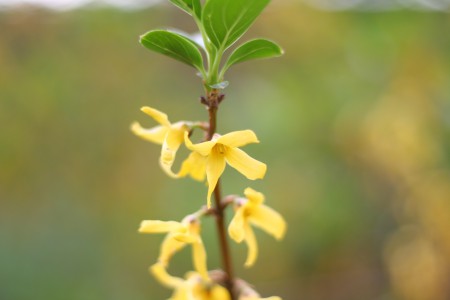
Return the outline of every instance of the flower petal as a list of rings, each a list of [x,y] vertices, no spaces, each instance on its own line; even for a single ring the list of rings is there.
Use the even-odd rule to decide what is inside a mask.
[[[174,288],[176,289],[182,286],[184,282],[184,280],[180,278],[169,275],[166,270],[164,266],[160,263],[156,263],[150,267],[150,271],[159,282],[164,285],[170,288]]]
[[[145,106],[141,108],[141,111],[145,113],[154,119],[155,121],[164,126],[169,127],[171,124],[168,119],[168,116],[164,113],[151,107]]]
[[[130,128],[133,133],[141,138],[157,144],[161,144],[163,143],[165,138],[168,131],[168,127],[162,126],[157,126],[150,129],[146,129],[141,126],[138,122],[134,122],[131,126]]]
[[[234,131],[219,137],[216,141],[218,143],[231,147],[236,148],[234,147],[239,147],[252,143],[259,143],[259,141],[255,133],[251,130],[244,130],[240,131]]]
[[[214,147],[211,152],[207,159],[206,171],[208,184],[207,205],[209,209],[211,206],[211,195],[215,188],[219,179],[225,168],[226,163],[225,162],[224,155],[222,154]]]
[[[263,194],[259,192],[258,192],[251,188],[247,188],[244,190],[244,194],[249,201],[253,204],[258,205],[263,203],[265,198]]]
[[[245,241],[248,247],[248,252],[246,261],[244,265],[246,268],[250,267],[255,263],[258,253],[258,248],[256,239],[253,230],[250,225],[246,221],[244,225],[245,235]]]
[[[174,239],[180,242],[187,243],[187,244],[191,244],[197,241],[197,237],[189,234],[183,233],[174,233],[173,236]]]
[[[175,160],[176,154],[177,151],[184,140],[184,132],[187,131],[187,127],[182,123],[178,123],[171,126],[167,134],[162,147],[160,160],[160,164],[163,170],[170,176],[174,178],[178,178],[177,174],[172,172],[171,168]]]
[[[209,280],[207,266],[207,257],[205,249],[201,239],[200,240],[200,236],[197,241],[192,244],[192,253],[194,266],[197,272],[201,275],[204,280]]]
[[[158,260],[165,265],[169,265],[168,264],[173,255],[178,252],[186,246],[187,244],[183,242],[181,242],[175,239],[173,234],[168,234],[165,238],[162,244],[161,243],[160,254]]]
[[[225,156],[227,161],[230,165],[249,179],[254,180],[263,178],[266,172],[267,167],[266,164],[254,159],[247,154],[243,151],[237,148],[231,148],[227,147],[225,152]]]
[[[230,296],[226,288],[223,287],[217,284],[213,286],[210,292],[210,298],[208,299],[215,300],[230,300]]]
[[[186,227],[179,222],[171,221],[148,220],[145,220],[141,222],[141,224],[139,230],[140,233],[164,233],[172,231],[182,231],[186,231]]]
[[[244,239],[245,235],[244,224],[244,206],[240,206],[236,211],[235,214],[230,223],[228,228],[228,232],[231,238],[238,243],[241,243]]]
[[[277,212],[271,208],[267,206],[263,205],[259,205],[252,208],[251,213],[248,217],[250,222],[254,225],[262,229],[273,236],[278,240],[284,237],[286,230],[286,223],[282,216]]]
[[[208,141],[196,144],[193,144],[191,140],[190,140],[188,136],[188,132],[185,132],[185,136],[184,136],[186,147],[192,151],[198,152],[200,154],[204,156],[205,156],[209,155],[213,147],[215,146],[216,142],[212,141]]]
[[[191,152],[187,159],[182,163],[181,168],[178,174],[177,173],[177,177],[183,177],[189,174],[192,178],[199,181],[203,181],[205,177],[206,173],[206,157],[203,156],[196,152]]]

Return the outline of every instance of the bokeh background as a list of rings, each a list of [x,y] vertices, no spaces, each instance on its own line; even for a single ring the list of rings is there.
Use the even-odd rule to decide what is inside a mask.
[[[286,53],[282,58],[238,65],[229,72],[227,94],[220,111],[219,128],[220,132],[252,128],[262,142],[244,149],[270,166],[264,181],[250,182],[230,168],[222,179],[225,194],[235,194],[250,186],[265,193],[268,204],[283,214],[289,225],[287,237],[280,243],[258,230],[260,256],[254,269],[242,268],[246,253],[245,245],[233,245],[236,272],[251,283],[265,296],[278,295],[288,300],[450,300],[450,18],[447,1],[290,1],[274,0],[244,38],[268,37],[283,45]],[[133,136],[128,128],[134,119],[150,127],[155,123],[138,110],[147,104],[168,113],[171,119],[206,120],[206,112],[197,99],[203,93],[199,79],[190,68],[142,48],[137,36],[153,28],[179,27],[189,32],[196,31],[189,17],[167,3],[156,4],[151,1],[109,1],[111,5],[70,6],[64,0],[56,10],[25,4],[13,6],[1,1],[0,20],[0,300],[167,299],[171,294],[148,274],[147,267],[155,261],[163,236],[137,234],[141,219],[177,220],[204,204],[206,187],[189,179],[173,181],[160,172],[157,160],[161,148]],[[204,236],[210,269],[219,267],[214,223],[204,221]],[[192,268],[188,248],[176,256],[169,272],[180,276]]]

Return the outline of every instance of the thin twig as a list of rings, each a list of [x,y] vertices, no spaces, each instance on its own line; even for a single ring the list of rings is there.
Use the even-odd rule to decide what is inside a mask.
[[[222,258],[222,265],[223,269],[226,274],[225,285],[230,294],[231,300],[235,300],[236,298],[233,293],[234,287],[234,276],[230,249],[226,233],[225,220],[225,208],[227,205],[222,204],[221,188],[220,177],[213,193],[214,194],[215,206],[214,213],[216,221],[216,225],[219,238],[220,249]],[[211,140],[216,132],[217,124],[217,112],[219,104],[224,98],[223,94],[219,94],[218,90],[214,89],[207,93],[206,101],[201,102],[206,105],[209,113],[209,126],[206,139]]]

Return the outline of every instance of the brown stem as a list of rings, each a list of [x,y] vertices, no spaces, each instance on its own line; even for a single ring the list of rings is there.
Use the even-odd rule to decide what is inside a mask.
[[[223,269],[226,274],[226,279],[225,284],[232,300],[236,299],[233,292],[234,287],[233,285],[234,279],[232,262],[230,250],[226,233],[225,220],[225,207],[227,206],[222,204],[221,188],[220,179],[219,179],[213,193],[215,202],[215,215],[217,231],[219,236],[219,241],[222,260],[222,265]],[[209,113],[209,126],[206,139],[211,140],[216,131],[217,125],[217,113],[218,107],[224,96],[220,94],[218,90],[213,89],[212,91],[208,92],[205,105],[206,105]]]

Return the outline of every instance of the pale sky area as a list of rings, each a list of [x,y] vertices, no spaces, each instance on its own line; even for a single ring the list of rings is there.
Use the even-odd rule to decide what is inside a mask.
[[[450,10],[450,0],[274,0],[274,2],[279,2],[279,4],[291,2],[301,1],[318,8],[330,10],[360,9],[367,10],[381,10],[405,8],[409,9],[428,10]],[[37,5],[59,10],[65,10],[77,8],[86,5],[110,5],[126,9],[137,9],[150,6],[168,0],[0,0],[0,8],[11,8],[20,5],[28,4]]]

